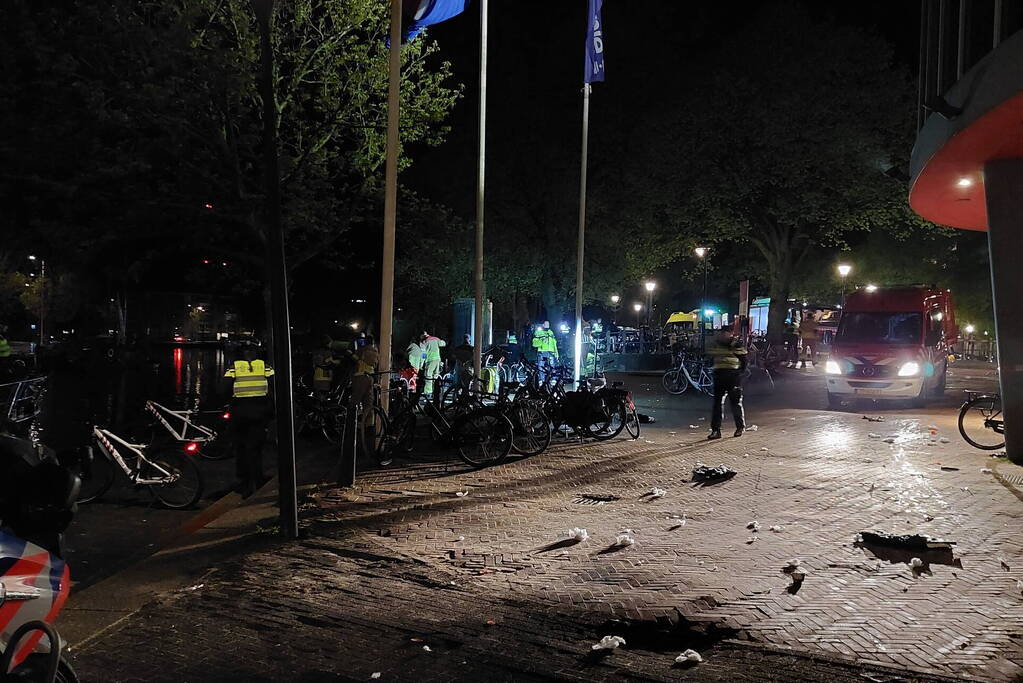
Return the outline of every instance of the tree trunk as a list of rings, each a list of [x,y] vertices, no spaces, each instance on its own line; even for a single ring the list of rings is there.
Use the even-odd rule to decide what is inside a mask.
[[[542,282],[542,302],[545,315],[544,319],[550,321],[552,328],[556,328],[561,320],[562,312],[553,281],[552,277],[549,273],[545,273]]]
[[[783,343],[783,335],[788,307],[788,297],[791,287],[791,270],[788,257],[780,254],[779,264],[771,269],[769,284],[770,307],[769,311],[767,336],[770,343],[776,345]]]

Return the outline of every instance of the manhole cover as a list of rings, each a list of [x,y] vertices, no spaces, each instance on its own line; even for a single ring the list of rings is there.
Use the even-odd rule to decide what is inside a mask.
[[[595,494],[582,494],[574,499],[573,502],[577,504],[590,505],[602,505],[620,500],[620,497],[608,494],[607,495]]]

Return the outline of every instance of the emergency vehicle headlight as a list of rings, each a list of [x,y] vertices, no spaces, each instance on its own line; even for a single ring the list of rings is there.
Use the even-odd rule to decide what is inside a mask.
[[[899,377],[906,377],[918,375],[920,370],[919,365],[917,362],[910,361],[902,364],[897,373]]]
[[[838,362],[833,360],[827,360],[825,368],[826,374],[842,374],[841,368]]]

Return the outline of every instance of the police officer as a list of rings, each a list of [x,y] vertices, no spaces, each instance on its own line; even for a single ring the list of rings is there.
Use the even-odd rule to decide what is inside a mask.
[[[420,345],[423,351],[424,359],[423,374],[425,375],[424,388],[424,394],[432,396],[434,388],[434,381],[440,377],[441,359],[441,348],[447,346],[445,341],[424,331],[421,337]]]
[[[333,340],[329,335],[323,335],[320,340],[320,345],[313,353],[313,387],[315,391],[324,394],[328,393],[332,386],[334,369],[339,363],[334,357],[331,347]]]
[[[238,479],[238,492],[244,497],[249,497],[266,482],[262,464],[262,453],[268,424],[272,416],[272,411],[268,396],[269,390],[267,378],[274,374],[273,369],[265,365],[264,361],[256,358],[258,352],[254,346],[246,346],[243,351],[243,359],[237,360],[224,376],[233,378],[232,398],[230,411],[236,451],[236,471]]]
[[[518,352],[519,354],[517,337],[514,330],[507,330],[506,353],[506,363],[511,364],[518,361]]]
[[[734,336],[731,329],[722,327],[718,331],[705,352],[713,359],[714,391],[714,400],[711,423],[711,432],[707,439],[720,439],[723,416],[723,404],[727,397],[731,405],[731,409],[736,428],[734,436],[739,437],[744,433],[745,427],[741,382],[742,374],[746,367],[747,359],[747,352],[741,341]]]
[[[550,321],[544,321],[543,325],[537,327],[534,333],[532,344],[537,353],[537,363],[540,367],[542,379],[546,380],[551,375],[551,370],[558,359],[558,352],[556,336],[550,328]]]

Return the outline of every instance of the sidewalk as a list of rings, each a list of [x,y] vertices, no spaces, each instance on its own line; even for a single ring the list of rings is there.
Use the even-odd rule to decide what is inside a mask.
[[[1015,582],[1023,577],[1023,544],[1017,531],[1023,507],[1011,483],[1012,468],[953,442],[941,443],[914,420],[893,418],[887,423],[869,423],[856,414],[775,411],[771,422],[742,438],[705,442],[702,429],[653,430],[638,441],[563,446],[547,454],[476,472],[444,471],[443,465],[419,465],[365,475],[355,490],[318,493],[304,507],[310,538],[291,546],[264,535],[251,540],[248,554],[214,569],[188,590],[168,593],[74,652],[85,681],[270,681],[366,680],[377,670],[390,680],[890,680],[893,668],[908,676],[1015,680],[1023,673],[1023,599]],[[909,568],[909,555],[879,558],[853,544],[856,532],[876,529],[898,533],[923,533],[956,541],[954,565],[935,555],[918,573]],[[701,487],[688,481],[695,462],[724,463],[739,473],[727,482]],[[602,659],[589,650],[592,643],[611,633],[625,636],[627,645]],[[674,656],[690,646],[702,652],[705,662],[687,669],[673,665]],[[808,575],[797,591],[782,569],[795,557]],[[591,538],[575,546],[559,542],[573,526],[588,528]],[[623,531],[636,538],[633,546],[613,549],[612,542]],[[643,495],[656,486],[668,492],[659,500]],[[895,437],[892,445],[867,435],[872,431]]]

